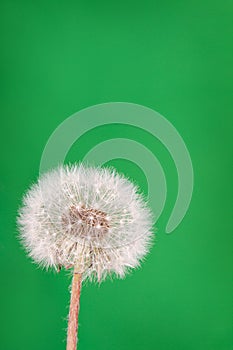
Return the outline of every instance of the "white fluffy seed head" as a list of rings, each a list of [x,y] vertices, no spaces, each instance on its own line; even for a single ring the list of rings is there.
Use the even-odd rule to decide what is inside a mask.
[[[53,267],[58,268],[62,266],[69,268],[74,266],[79,272],[83,273],[83,278],[96,278],[100,281],[110,274],[114,273],[119,277],[123,277],[129,268],[137,267],[148,251],[153,237],[152,230],[153,222],[151,213],[142,195],[138,193],[138,188],[127,179],[119,174],[113,169],[88,167],[81,165],[62,166],[42,176],[35,185],[30,188],[23,200],[23,205],[19,213],[18,221],[21,239],[29,254],[34,261],[46,267]]]

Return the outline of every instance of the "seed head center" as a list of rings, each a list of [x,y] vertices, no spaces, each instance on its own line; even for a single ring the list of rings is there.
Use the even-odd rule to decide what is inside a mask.
[[[103,211],[91,208],[90,209],[86,208],[83,205],[79,207],[71,206],[70,211],[70,218],[75,221],[80,220],[84,223],[90,226],[97,228],[102,228],[109,229],[109,223],[107,219],[107,214]]]

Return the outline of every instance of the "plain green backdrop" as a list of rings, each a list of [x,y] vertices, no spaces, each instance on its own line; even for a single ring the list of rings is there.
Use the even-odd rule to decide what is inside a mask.
[[[1,280],[0,295],[0,350],[18,350],[65,349],[66,321],[68,310],[70,277],[67,272],[56,273],[39,270],[28,258],[17,240],[16,215],[23,193],[38,176],[40,158],[47,140],[56,127],[70,115],[83,108],[96,104],[113,101],[125,101],[144,105],[154,109],[166,117],[181,134],[189,150],[194,167],[195,183],[192,201],[188,212],[179,227],[170,235],[165,234],[165,228],[177,194],[177,176],[174,164],[168,152],[160,142],[144,131],[122,125],[112,125],[97,128],[84,135],[70,150],[66,161],[79,161],[90,148],[101,141],[116,137],[127,137],[142,143],[154,153],[163,167],[168,182],[168,194],[165,208],[158,222],[156,243],[141,268],[133,272],[124,280],[105,281],[101,286],[85,283],[82,290],[79,333],[80,349],[123,350],[155,349],[166,350],[233,350],[232,323],[232,181],[230,164],[232,159],[232,64],[233,60],[232,27],[233,4],[229,1],[192,0],[136,1],[28,1],[6,0],[1,2],[1,168],[0,191],[1,220],[0,245]],[[138,183],[146,194],[147,186],[145,175],[132,162],[116,159],[109,163]]]

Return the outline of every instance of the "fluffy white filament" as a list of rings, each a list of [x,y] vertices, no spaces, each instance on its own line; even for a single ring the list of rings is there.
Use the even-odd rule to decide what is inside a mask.
[[[123,277],[129,268],[134,268],[139,266],[141,260],[147,253],[153,237],[152,230],[153,223],[151,213],[145,201],[135,185],[112,169],[88,167],[80,165],[60,167],[42,176],[35,185],[31,187],[25,196],[18,220],[21,238],[29,254],[35,261],[43,266],[59,268],[63,266],[67,268],[74,266],[83,274],[83,278],[96,278],[100,281],[108,275],[114,273],[119,277]]]

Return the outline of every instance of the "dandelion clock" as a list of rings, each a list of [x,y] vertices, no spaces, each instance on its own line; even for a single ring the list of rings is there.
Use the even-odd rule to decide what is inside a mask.
[[[73,275],[68,323],[67,342],[67,350],[75,350],[77,346],[77,339],[78,317],[81,283],[86,279],[102,281],[109,275],[114,275],[122,279],[129,270],[138,267],[150,248],[153,235],[152,229],[153,223],[152,215],[142,195],[138,192],[138,188],[127,179],[112,169],[89,167],[79,164],[71,166],[61,166],[43,175],[29,190],[24,197],[22,206],[19,213],[18,222],[21,240],[31,258],[40,265],[47,268],[52,267],[58,271],[62,268],[72,269]]]

